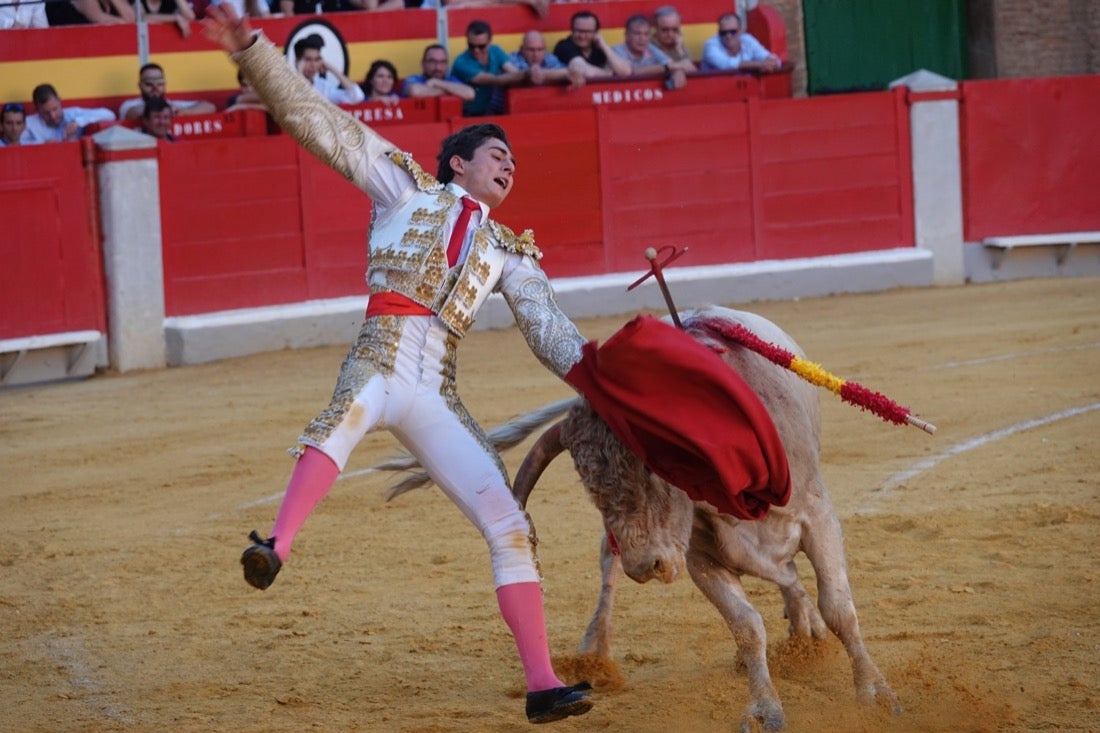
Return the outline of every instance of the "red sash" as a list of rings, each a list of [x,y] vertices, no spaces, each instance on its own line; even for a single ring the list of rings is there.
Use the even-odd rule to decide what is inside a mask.
[[[365,315],[368,318],[381,315],[434,315],[434,312],[403,295],[393,291],[385,291],[370,295]]]

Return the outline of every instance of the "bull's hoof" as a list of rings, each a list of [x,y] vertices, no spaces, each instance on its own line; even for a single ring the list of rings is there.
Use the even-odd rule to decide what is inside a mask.
[[[860,688],[857,697],[859,704],[870,707],[878,707],[888,711],[894,715],[903,715],[903,709],[895,693],[884,679],[879,679]]]
[[[758,700],[750,705],[741,723],[740,733],[756,733],[760,731],[770,732],[783,730],[785,726],[785,717],[781,704],[776,700]]]

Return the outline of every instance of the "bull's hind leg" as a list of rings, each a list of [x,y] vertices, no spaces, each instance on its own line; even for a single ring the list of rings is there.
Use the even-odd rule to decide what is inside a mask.
[[[612,615],[616,586],[624,574],[620,557],[612,552],[605,532],[601,545],[600,562],[602,574],[601,591],[595,611],[580,644],[579,654],[592,654],[602,658],[611,659]]]
[[[793,560],[787,563],[789,572],[795,579],[792,583],[779,585],[784,601],[784,616],[789,622],[788,632],[791,637],[796,638],[824,640],[828,633],[828,629],[814,602],[799,579],[796,568]]]
[[[818,605],[826,625],[842,642],[852,663],[854,681],[858,701],[863,704],[877,704],[899,715],[902,711],[896,695],[872,660],[863,642],[847,573],[841,525],[831,506],[812,514],[812,518],[803,529],[802,548],[813,566],[817,579]]]
[[[741,730],[747,732],[761,727],[766,731],[779,731],[785,726],[784,713],[767,666],[766,651],[766,633],[763,620],[747,599],[739,577],[704,553],[692,548],[687,552],[687,562],[690,575],[697,586],[719,611],[730,629],[746,667],[749,683],[750,703],[741,721]]]

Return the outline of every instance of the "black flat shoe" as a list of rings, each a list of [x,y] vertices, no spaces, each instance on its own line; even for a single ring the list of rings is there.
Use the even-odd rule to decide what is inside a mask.
[[[527,693],[526,712],[529,722],[537,724],[553,722],[572,716],[581,715],[589,711],[594,704],[587,692],[592,686],[586,681],[574,685]]]
[[[245,580],[256,589],[264,590],[272,584],[281,568],[282,562],[274,551],[275,538],[261,539],[256,531],[252,531],[248,538],[255,543],[242,553],[241,562],[243,566]]]

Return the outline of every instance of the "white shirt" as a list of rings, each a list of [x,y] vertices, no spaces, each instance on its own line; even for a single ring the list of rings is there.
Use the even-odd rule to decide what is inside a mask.
[[[339,81],[335,75],[327,74],[323,76],[319,73],[312,78],[313,88],[332,103],[348,105],[357,104],[365,101],[365,92],[357,85],[352,85],[352,90],[347,90],[341,87]]]
[[[125,120],[129,111],[135,108],[140,112],[144,110],[144,99],[141,97],[126,100],[120,105],[118,118]],[[170,99],[166,97],[166,99],[177,113],[195,106],[201,102],[196,100],[181,100],[174,98]]]
[[[775,55],[770,52],[756,39],[748,33],[742,33],[740,51],[735,55],[731,55],[723,43],[720,36],[716,35],[708,39],[704,44],[703,54],[701,66],[701,70],[730,70],[739,68],[742,62],[764,60]]]
[[[0,30],[18,28],[48,28],[48,21],[45,11],[45,4],[41,2],[25,2],[14,5],[0,4]],[[5,0],[6,3],[14,0]]]
[[[20,140],[24,143],[40,143],[52,141],[62,141],[64,137],[64,129],[71,122],[76,122],[81,130],[87,125],[94,122],[111,121],[116,119],[115,115],[111,110],[104,108],[93,108],[63,107],[62,122],[56,127],[51,127],[44,122],[39,114],[30,115],[26,117],[26,129]]]

